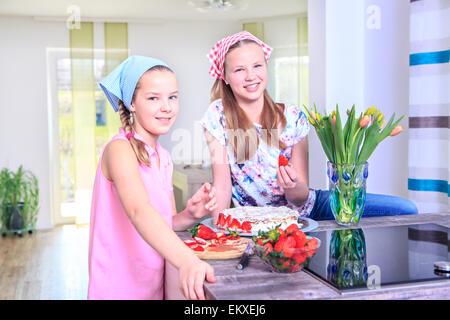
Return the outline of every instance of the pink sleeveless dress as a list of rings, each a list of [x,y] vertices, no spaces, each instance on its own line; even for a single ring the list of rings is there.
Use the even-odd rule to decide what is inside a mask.
[[[101,163],[104,150],[102,150],[95,178],[91,208],[89,250],[89,276],[88,299],[117,299],[124,300],[153,299],[163,299],[164,277],[164,259],[148,244],[141,237],[129,219],[120,201],[116,188],[113,183],[105,178],[101,169]],[[139,168],[141,176],[147,191],[150,203],[164,218],[172,228],[172,196],[173,192],[172,181],[173,164],[169,153],[157,143],[156,150],[160,158],[160,169],[158,169],[155,151],[146,145],[151,161],[151,168],[140,164]],[[118,139],[126,139],[125,131],[121,128],[118,135],[114,136],[111,141]],[[142,140],[142,138],[135,134],[135,138]]]

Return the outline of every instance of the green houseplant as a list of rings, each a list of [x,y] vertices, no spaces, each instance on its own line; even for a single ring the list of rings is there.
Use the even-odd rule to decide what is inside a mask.
[[[28,231],[31,233],[35,226],[39,207],[39,195],[38,180],[32,172],[24,169],[21,165],[16,172],[5,168],[0,171],[0,211],[2,236],[5,236],[7,232],[13,232],[18,233],[20,237],[23,231]]]

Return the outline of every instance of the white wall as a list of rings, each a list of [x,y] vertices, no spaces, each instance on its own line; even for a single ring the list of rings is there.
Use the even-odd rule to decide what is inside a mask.
[[[46,47],[67,47],[69,43],[69,36],[64,23],[42,22],[37,22],[30,18],[16,18],[0,17],[0,37],[1,41],[0,54],[0,95],[2,99],[0,106],[2,124],[0,128],[0,168],[6,167],[15,170],[21,165],[26,169],[30,170],[38,177],[40,190],[40,212],[36,227],[40,229],[52,227],[51,215],[50,186],[50,169],[48,133],[47,93],[46,70]]]
[[[339,2],[328,0],[309,1],[308,13],[309,29],[310,75],[310,104],[316,103],[320,110],[335,108],[337,102],[341,110],[345,110],[355,103],[358,110],[362,111],[373,105],[382,110],[388,119],[393,113],[408,115],[409,88],[409,0],[392,1],[386,0],[343,0]],[[406,131],[394,138],[389,137],[379,145],[369,160],[368,192],[389,194],[407,198],[408,152],[407,118],[401,122]],[[314,130],[310,134],[311,145],[310,150],[310,186],[327,189],[325,164],[326,160]],[[367,9],[373,5],[378,6],[380,14],[380,28],[368,28],[367,23],[372,26],[373,12]]]
[[[309,65],[309,104],[311,107],[315,103],[317,107],[323,110],[326,105],[326,76],[327,72],[326,57],[326,0],[319,0],[317,1],[308,1],[308,43]],[[317,189],[327,189],[326,165],[327,159],[323,150],[321,144],[313,127],[311,127],[308,137],[309,145],[309,187]]]
[[[383,111],[388,121],[395,111],[397,120],[401,114],[406,116],[400,123],[405,129],[399,136],[385,138],[371,156],[369,167],[368,189],[370,192],[391,194],[408,198],[408,145],[409,133],[408,129],[409,99],[409,33],[410,0],[404,0],[365,0],[365,9],[369,8],[370,13],[365,12],[365,23],[369,20],[368,24],[372,26],[370,19],[376,11],[380,13],[380,20],[379,29],[375,28],[370,29],[366,26],[364,35],[365,39],[364,103],[366,107],[374,105]],[[368,8],[375,5],[376,7]]]

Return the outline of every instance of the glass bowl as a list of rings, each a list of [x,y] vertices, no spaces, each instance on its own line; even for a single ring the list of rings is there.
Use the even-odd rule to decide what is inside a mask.
[[[302,270],[305,265],[307,265],[310,260],[315,254],[320,246],[321,242],[320,239],[307,236],[308,241],[315,238],[317,241],[317,246],[310,248],[306,247],[300,248],[291,248],[283,250],[278,252],[256,243],[254,243],[255,254],[269,267],[270,271],[274,272],[283,273],[293,273]]]

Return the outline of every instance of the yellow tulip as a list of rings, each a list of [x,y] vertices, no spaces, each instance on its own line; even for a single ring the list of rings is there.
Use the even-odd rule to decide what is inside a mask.
[[[317,116],[317,120],[320,122],[322,119],[321,115],[319,114],[321,113],[317,113],[316,116]]]
[[[381,130],[382,130],[386,123],[386,119],[384,119],[381,124],[380,129]]]
[[[375,106],[371,106],[373,107],[370,107],[366,110],[365,115],[372,115],[376,114],[376,110]]]

